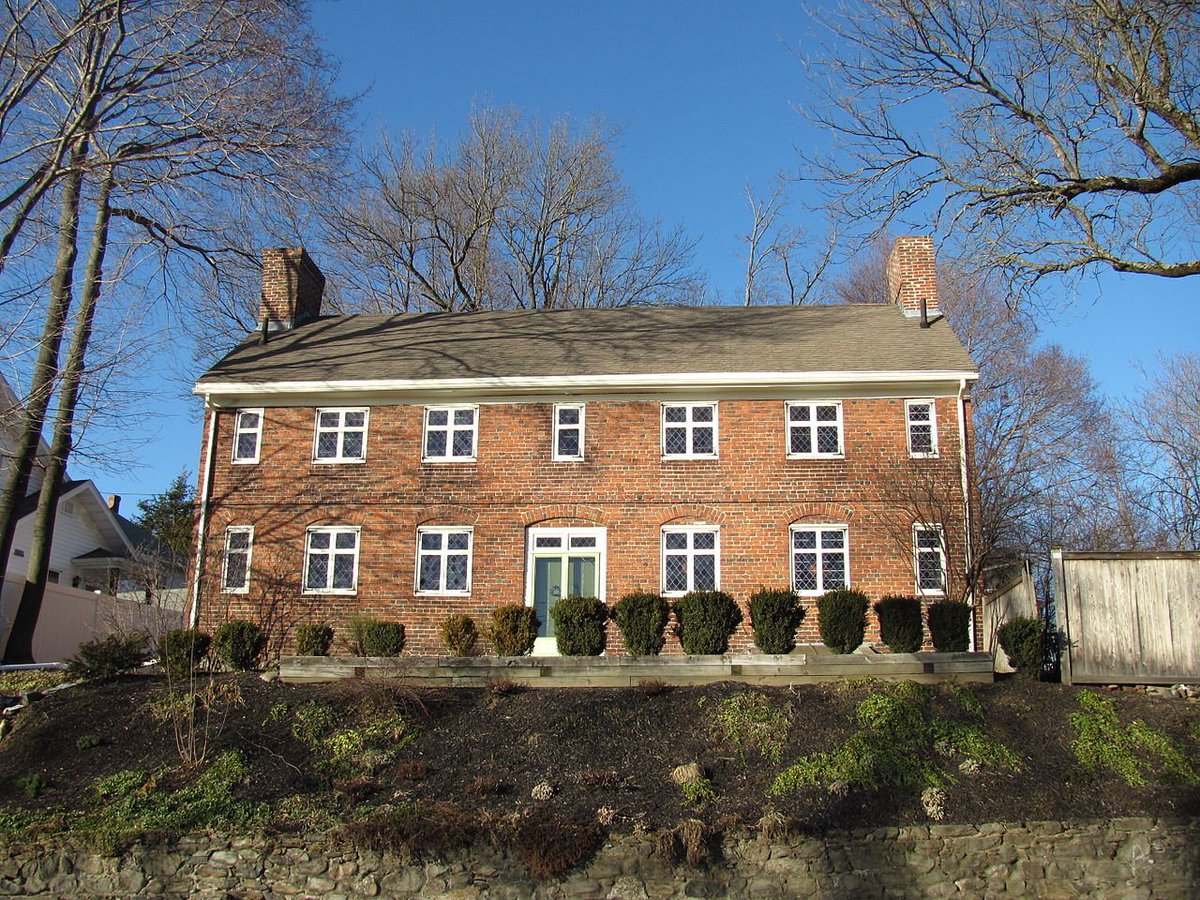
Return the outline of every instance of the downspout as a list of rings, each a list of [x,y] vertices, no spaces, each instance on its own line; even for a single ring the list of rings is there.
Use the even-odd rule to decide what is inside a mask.
[[[958,394],[958,417],[961,481],[965,522],[965,572],[971,573],[973,564],[973,548],[972,515],[968,468],[968,457],[965,403],[965,397],[968,381],[962,377]],[[975,639],[975,617],[973,608],[970,620],[969,635],[970,645],[973,650],[976,646]],[[975,606],[976,596],[972,587],[972,605]]]
[[[205,395],[205,405],[209,410],[208,436],[201,488],[201,495],[192,591],[192,603],[189,618],[189,627],[195,629],[198,624],[200,588],[202,575],[202,569],[205,556],[205,543],[214,456],[214,449],[216,433],[216,409],[210,405],[209,396]]]

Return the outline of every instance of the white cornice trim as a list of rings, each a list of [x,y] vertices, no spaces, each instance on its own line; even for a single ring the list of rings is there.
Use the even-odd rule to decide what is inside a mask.
[[[324,394],[428,394],[434,392],[455,392],[477,394],[550,394],[627,391],[781,388],[820,385],[882,385],[944,382],[957,386],[964,380],[975,381],[979,373],[969,370],[910,371],[834,371],[798,372],[667,373],[659,374],[489,377],[424,379],[323,380],[256,383],[208,380],[198,381],[193,393],[218,399],[222,397],[277,396]]]

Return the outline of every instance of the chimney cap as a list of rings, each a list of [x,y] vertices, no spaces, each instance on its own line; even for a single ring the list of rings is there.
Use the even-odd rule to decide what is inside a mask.
[[[107,507],[114,513],[119,513],[122,496],[114,494],[107,495]]]

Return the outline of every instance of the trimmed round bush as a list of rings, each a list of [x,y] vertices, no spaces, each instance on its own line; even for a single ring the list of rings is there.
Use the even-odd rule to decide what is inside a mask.
[[[82,680],[93,680],[113,677],[138,667],[149,658],[150,636],[143,631],[128,635],[113,634],[80,644],[75,655],[67,661],[67,673],[72,678]]]
[[[636,656],[659,655],[665,643],[664,633],[669,617],[669,605],[660,595],[646,592],[635,592],[623,596],[613,608],[611,615],[621,630],[627,653]]]
[[[1001,647],[1003,648],[1012,666],[1022,674],[1040,679],[1044,663],[1044,628],[1041,620],[1028,617],[1016,617],[999,628],[997,633]]]
[[[532,607],[514,604],[499,607],[493,610],[487,628],[487,636],[498,656],[527,656],[532,651],[540,623],[535,611]]]
[[[749,609],[755,645],[765,654],[790,654],[795,646],[795,634],[806,615],[799,596],[789,589],[775,590],[761,588],[750,597]]]
[[[393,657],[401,655],[405,642],[405,627],[400,623],[376,619],[368,619],[362,625],[362,642],[365,655],[375,657]]]
[[[908,596],[885,596],[873,606],[880,625],[881,639],[893,653],[914,653],[919,651],[923,642],[922,615],[921,602],[919,598]]]
[[[931,640],[937,652],[966,652],[969,648],[969,629],[972,612],[970,605],[961,601],[943,600],[929,604],[927,618]]]
[[[263,630],[257,624],[244,620],[235,619],[224,623],[217,629],[213,637],[213,648],[217,657],[229,669],[237,671],[249,671],[256,668],[267,641]]]
[[[605,627],[608,616],[607,607],[596,597],[569,596],[558,601],[550,612],[554,625],[558,650],[565,656],[599,656],[605,648]]]
[[[307,623],[298,626],[296,630],[296,654],[302,656],[327,656],[333,640],[334,634],[333,628],[329,625],[324,623]]]
[[[443,619],[439,627],[439,635],[450,656],[461,657],[473,656],[477,653],[478,631],[473,619],[464,614],[452,614]]]
[[[196,629],[174,629],[162,634],[158,643],[159,660],[165,672],[172,678],[188,678],[193,670],[207,655],[211,641],[210,635]]]
[[[675,603],[674,609],[679,625],[679,637],[685,653],[692,655],[707,655],[722,654],[727,651],[729,639],[742,620],[742,614],[737,604],[729,594],[715,591],[691,591]]]
[[[828,591],[817,600],[819,632],[823,643],[835,653],[844,654],[852,653],[863,643],[866,626],[866,615],[870,602],[864,593],[846,588],[839,588]]]

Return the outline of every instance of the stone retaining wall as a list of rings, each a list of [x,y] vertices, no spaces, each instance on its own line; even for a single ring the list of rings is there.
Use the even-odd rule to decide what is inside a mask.
[[[352,849],[326,836],[249,837],[191,836],[162,848],[135,847],[120,858],[105,858],[73,846],[53,843],[12,845],[0,849],[0,892],[5,895],[71,897],[171,896],[200,898],[365,897],[453,896],[458,898],[591,897],[609,898],[818,896],[823,897],[1037,895],[1042,898],[1086,896],[1132,898],[1195,896],[1200,877],[1200,820],[1129,818],[1082,824],[1054,822],[974,826],[940,825],[848,831],[771,842],[751,833],[726,839],[720,861],[701,869],[669,866],[655,855],[652,836],[623,836],[610,839],[589,865],[551,882],[533,882],[514,858],[483,848],[438,861],[408,862],[388,854]]]

